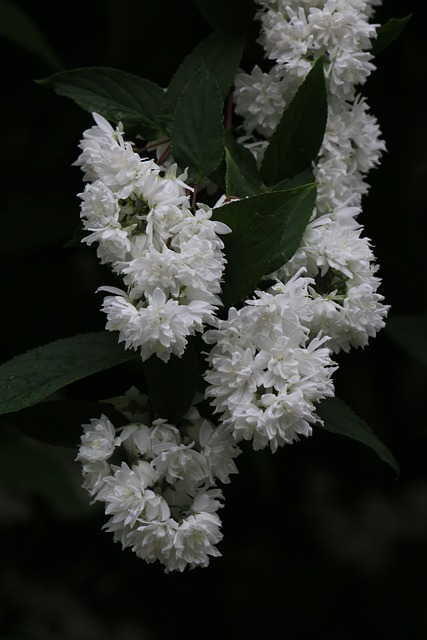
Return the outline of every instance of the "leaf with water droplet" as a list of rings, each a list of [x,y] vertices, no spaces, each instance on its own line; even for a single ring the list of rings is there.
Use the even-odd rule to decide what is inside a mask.
[[[113,334],[105,332],[81,334],[69,338],[61,339],[18,356],[0,366],[0,414],[16,411],[39,402],[56,391],[75,381],[125,362],[140,357],[136,352],[127,351],[117,343],[117,339]]]

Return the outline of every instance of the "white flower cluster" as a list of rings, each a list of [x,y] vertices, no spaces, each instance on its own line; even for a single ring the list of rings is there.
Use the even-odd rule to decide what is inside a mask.
[[[324,345],[329,337],[320,335],[310,338],[308,325],[313,315],[307,291],[309,279],[296,274],[286,285],[280,284],[273,288],[271,293],[257,291],[257,297],[238,310],[231,308],[227,320],[219,322],[219,327],[204,334],[205,341],[214,345],[208,357],[210,366],[205,377],[209,384],[205,395],[211,398],[216,411],[221,413],[222,424],[230,428],[237,440],[253,439],[253,449],[262,449],[268,444],[273,452],[280,446],[298,439],[299,435],[311,435],[311,423],[321,422],[315,412],[315,403],[321,399],[334,394],[331,376],[336,367],[330,357],[330,350]]]
[[[221,555],[215,545],[222,539],[221,522],[217,514],[223,495],[216,482],[228,483],[230,474],[238,472],[233,459],[241,452],[224,426],[216,428],[192,406],[184,420],[185,427],[181,430],[161,419],[150,421],[147,410],[148,398],[132,388],[126,396],[116,399],[116,404],[131,421],[126,426],[116,429],[105,415],[85,425],[78,456],[85,480],[84,485],[95,501],[104,503],[106,515],[110,516],[105,527],[124,548],[129,547],[141,558],[150,563],[158,561],[164,565],[166,572],[208,565],[210,557]]]
[[[363,84],[375,67],[372,63],[371,40],[375,38],[377,25],[369,23],[373,3],[366,0],[256,0],[261,7],[258,16],[262,24],[260,42],[264,49],[266,57],[274,62],[272,69],[265,74],[257,65],[250,74],[242,73],[237,74],[235,96],[237,113],[243,116],[245,132],[250,133],[255,132],[268,137],[275,130],[285,106],[289,104],[297,90],[317,59],[323,55],[325,62],[325,73],[330,93],[341,100],[353,100],[356,85]]]
[[[134,389],[111,402],[129,419],[128,425],[116,429],[105,415],[85,425],[78,456],[84,474],[84,485],[95,501],[103,503],[109,519],[106,528],[117,540],[148,562],[159,561],[169,571],[208,565],[210,557],[220,555],[215,545],[222,539],[218,514],[223,498],[217,482],[228,483],[230,474],[237,472],[234,460],[240,453],[237,442],[251,439],[254,449],[269,447],[273,450],[311,434],[313,425],[320,422],[315,403],[334,394],[332,376],[337,367],[330,354],[364,345],[383,327],[388,309],[377,290],[380,283],[371,246],[357,220],[369,170],[377,165],[385,148],[376,119],[357,90],[374,68],[369,50],[377,28],[369,21],[379,0],[258,0],[264,56],[274,63],[266,74],[257,66],[250,74],[238,73],[235,83],[236,112],[242,117],[243,143],[260,159],[284,111],[317,59],[323,55],[328,99],[327,126],[318,159],[313,169],[317,185],[316,209],[293,258],[264,280],[265,290],[259,290],[239,308],[231,307],[225,320],[216,317],[225,262],[220,235],[231,231],[226,225],[212,220],[212,208],[199,204],[192,209],[186,175],[176,176],[176,165],[161,166],[153,160],[143,159],[124,138],[121,125],[114,129],[103,117],[93,113],[96,125],[84,132],[78,162],[88,183],[82,195],[81,215],[88,245],[96,241],[99,258],[122,280],[124,288],[102,287],[108,294],[103,304],[108,330],[116,330],[126,348],[139,349],[143,361],[154,354],[167,363],[171,355],[183,356],[188,337],[199,331],[209,348],[205,395],[219,416],[219,427],[201,416],[194,404],[177,426],[150,414],[149,399]],[[224,196],[216,206],[227,203]]]
[[[185,176],[176,177],[176,166],[171,166],[166,173],[152,160],[142,159],[124,139],[122,127],[113,128],[101,115],[93,114],[96,125],[85,131],[80,146],[82,151],[75,164],[84,170],[84,180],[89,182],[82,194],[81,214],[84,229],[90,232],[84,240],[87,244],[98,242],[97,253],[102,263],[108,263],[115,273],[122,278],[126,290],[108,287],[102,288],[111,294],[104,299],[103,310],[107,315],[107,330],[119,332],[119,340],[124,342],[126,348],[139,349],[143,361],[155,354],[166,362],[172,353],[181,357],[187,344],[187,337],[203,330],[204,323],[211,323],[220,303],[221,279],[225,264],[222,242],[218,235],[231,231],[226,225],[211,220],[212,210],[201,204],[193,214],[190,206],[189,187],[184,183]]]
[[[321,331],[330,338],[327,344],[335,352],[365,345],[383,327],[389,306],[383,304],[383,296],[377,292],[380,281],[369,239],[361,236],[362,229],[356,218],[360,214],[362,196],[368,192],[366,177],[369,171],[378,164],[385,147],[377,121],[370,113],[366,100],[356,93],[357,85],[362,84],[374,68],[369,50],[378,25],[369,24],[369,20],[378,1],[356,0],[259,0],[260,9],[258,17],[261,21],[261,40],[266,56],[275,63],[269,73],[263,73],[256,67],[250,75],[238,74],[236,81],[236,111],[243,116],[244,142],[260,158],[279,121],[284,107],[288,105],[317,58],[323,54],[328,98],[328,116],[325,134],[316,164],[313,168],[317,186],[316,209],[304,235],[301,246],[292,259],[273,275],[285,282],[303,267],[313,281],[308,290],[313,302],[313,318],[309,325],[314,336]],[[263,136],[261,140],[251,137],[253,133]]]

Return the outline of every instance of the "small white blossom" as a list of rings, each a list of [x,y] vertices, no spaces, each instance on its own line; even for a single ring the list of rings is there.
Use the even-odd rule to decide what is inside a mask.
[[[182,444],[178,445],[173,445],[169,443],[165,443],[162,445],[157,445],[156,450],[160,453],[153,459],[152,464],[158,474],[159,478],[165,478],[168,483],[173,484],[180,480],[185,480],[186,484],[189,488],[195,486],[206,479],[210,477],[211,474],[208,463],[204,455],[193,448],[194,443],[187,445]]]
[[[84,434],[81,438],[81,444],[77,459],[86,462],[96,462],[106,460],[113,454],[116,444],[116,435],[114,427],[108,418],[104,414],[98,419],[92,419],[90,424],[83,424]]]
[[[242,451],[237,447],[231,432],[223,425],[213,428],[212,424],[207,420],[203,420],[200,429],[199,435],[202,455],[204,456],[213,475],[219,479],[222,483],[226,483],[230,482],[229,475],[233,473],[237,473],[237,468],[233,459],[237,457]],[[202,510],[207,511],[206,506]]]
[[[251,134],[255,131],[267,137],[271,136],[278,124],[285,108],[292,98],[298,86],[298,80],[295,79],[293,88],[289,86],[289,82],[285,83],[281,81],[280,76],[274,66],[270,73],[263,73],[259,67],[255,66],[249,75],[241,71],[235,77],[235,90],[236,114],[244,116],[244,128],[247,134]]]
[[[148,462],[140,461],[134,468],[130,468],[125,462],[115,471],[114,475],[106,478],[103,490],[99,493],[98,498],[106,503],[105,513],[112,516],[112,523],[122,522],[126,525],[134,526],[138,519],[157,520],[169,517],[166,502],[152,492],[146,489],[156,481],[156,473],[154,469]]]
[[[215,546],[223,537],[220,531],[221,522],[216,514],[208,513],[200,513],[187,517],[180,525],[175,536],[173,549],[169,561],[169,568],[183,571],[188,564],[192,569],[196,566],[206,567],[209,562],[210,556],[216,557],[221,555]]]
[[[384,327],[389,307],[383,303],[384,297],[377,292],[381,280],[373,275],[375,269],[371,268],[367,273],[357,274],[356,278],[346,282],[344,295],[340,295],[336,292],[332,292],[328,295],[321,295],[312,290],[314,315],[311,324],[311,328],[313,332],[321,330],[329,335],[328,347],[335,352],[342,350],[348,352],[351,347],[365,347],[368,343],[369,339],[375,336],[377,332]]]
[[[137,556],[149,563],[160,561],[169,569],[169,558],[172,552],[176,533],[179,525],[173,518],[169,518],[163,522],[145,523],[137,527],[130,532],[126,539],[126,546],[130,546]]]
[[[90,495],[95,496],[104,488],[105,479],[111,475],[111,466],[105,459],[101,459],[90,462],[85,462],[82,457],[78,457],[82,465],[82,473],[84,481],[82,486]]]
[[[169,360],[171,353],[181,356],[187,343],[186,337],[193,332],[193,318],[185,306],[180,305],[176,300],[171,299],[167,300],[166,295],[160,288],[156,288],[151,296],[149,294],[147,306],[135,306],[126,294],[109,296],[104,299],[102,310],[107,314],[107,321],[106,328],[111,331],[119,330],[119,342],[125,342],[125,348],[140,349],[141,357],[144,361],[154,354],[165,361]]]

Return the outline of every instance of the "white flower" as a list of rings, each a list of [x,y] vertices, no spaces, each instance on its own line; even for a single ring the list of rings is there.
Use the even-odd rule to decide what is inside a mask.
[[[174,554],[171,553],[168,568],[183,571],[187,564],[192,568],[196,566],[206,567],[209,563],[209,556],[217,557],[221,555],[215,546],[223,537],[220,531],[221,522],[219,518],[216,514],[208,513],[200,513],[188,517],[181,523],[176,533],[173,548]]]
[[[343,99],[349,99],[353,98],[356,85],[363,84],[371,73],[375,68],[371,61],[374,57],[369,53],[361,51],[351,52],[343,50],[337,46],[330,54],[331,61],[326,67],[325,72],[325,76],[328,81],[330,91]]]
[[[153,421],[150,436],[150,455],[155,456],[164,445],[172,445],[172,446],[180,444],[181,440],[180,432],[177,427],[171,424],[167,423],[167,421],[159,418]]]
[[[291,65],[300,59],[308,56],[310,49],[313,37],[310,32],[306,13],[302,7],[298,7],[292,8],[291,3],[278,3],[279,7],[271,6],[264,2],[259,4],[265,5],[266,11],[260,14],[260,18],[262,22],[262,29],[260,41],[264,48],[268,57],[281,63]]]
[[[117,195],[112,192],[102,181],[98,180],[96,182],[86,185],[84,192],[77,195],[82,199],[81,210],[81,216],[84,220],[84,229],[90,229],[103,228],[107,225],[113,222],[118,222],[119,218],[120,209]]]
[[[116,193],[119,198],[126,198],[133,190],[139,177],[145,168],[147,163],[142,163],[139,155],[133,152],[131,144],[123,139],[121,126],[114,130],[105,119],[97,114],[92,114],[98,125],[84,132],[80,146],[82,153],[74,164],[81,167],[85,173],[84,180],[99,180]],[[151,166],[154,161],[148,161]]]
[[[188,510],[191,514],[210,513],[216,513],[218,509],[223,507],[221,500],[223,499],[223,495],[220,489],[210,489],[206,491],[202,489],[196,495],[191,505]]]
[[[131,249],[131,245],[127,231],[123,230],[119,224],[112,223],[103,228],[93,229],[91,234],[84,238],[83,242],[90,245],[94,242],[98,242],[97,255],[102,264],[112,264],[115,266],[116,263],[125,259]]]
[[[195,236],[208,241],[212,242],[215,248],[222,248],[223,244],[217,234],[226,234],[232,231],[226,224],[211,219],[213,210],[208,207],[200,206],[196,211],[194,215],[187,215],[183,217],[182,221],[171,227],[171,234],[177,234],[181,241],[190,240]]]
[[[262,22],[261,41],[268,57],[276,62],[278,71],[282,69],[282,76],[303,78],[308,72],[313,61],[323,54],[326,56],[326,75],[330,92],[343,99],[354,96],[354,85],[363,83],[374,68],[371,62],[372,56],[368,51],[376,34],[376,25],[369,24],[365,11],[366,3],[344,0],[328,0],[320,3],[307,3],[283,2],[277,3],[259,2],[265,9],[258,14]]]
[[[166,362],[170,357],[171,353],[181,356],[184,352],[187,341],[186,336],[193,332],[193,318],[185,306],[180,305],[176,300],[171,299],[167,300],[166,295],[160,288],[156,288],[151,296],[148,296],[148,305],[144,307],[135,306],[123,291],[121,295],[107,296],[104,300],[102,309],[107,315],[106,329],[110,331],[119,330],[119,342],[125,342],[125,348],[140,349],[141,357],[144,361],[154,354]]]
[[[333,220],[330,216],[321,216],[313,221],[306,227],[300,247],[289,262],[277,272],[278,277],[284,272],[288,274],[296,272],[302,267],[306,268],[309,276],[316,277],[319,273],[322,278],[331,269],[339,272],[347,278],[352,278],[354,274],[368,268],[370,263],[374,258],[368,237],[360,237],[362,229],[354,220],[341,223],[340,219]]]
[[[268,443],[274,452],[278,446],[294,441],[298,434],[309,435],[311,429],[310,424],[319,420],[315,412],[315,403],[322,398],[333,395],[332,373],[336,368],[330,357],[330,350],[323,345],[329,337],[317,336],[309,340],[309,328],[302,324],[312,317],[312,312],[308,314],[307,278],[296,277],[290,283],[288,293],[284,284],[281,288],[282,293],[272,294],[257,291],[257,299],[247,301],[247,305],[238,311],[230,309],[229,320],[219,321],[219,328],[205,333],[205,341],[215,344],[208,355],[209,368],[205,375],[208,385],[206,393],[216,411],[221,413],[221,420],[232,432],[237,440],[253,438],[254,448],[264,448]],[[293,309],[286,294],[299,288],[303,302]]]
[[[125,449],[130,456],[135,457],[146,454],[150,448],[150,435],[151,429],[150,427],[140,423],[131,423],[123,427],[119,432],[118,441]]]
[[[292,98],[298,86],[297,78],[294,82],[292,87],[287,83],[282,82],[275,66],[269,73],[263,73],[259,67],[255,66],[250,74],[240,72],[236,75],[235,82],[234,96],[236,113],[244,117],[244,126],[246,133],[251,134],[255,131],[267,137],[271,136],[278,124],[285,108]]]
[[[191,406],[182,421],[181,430],[161,418],[150,419],[147,413],[147,398],[132,387],[124,396],[108,400],[133,421],[115,431],[113,440],[118,459],[125,458],[118,467],[105,459],[90,461],[79,455],[84,477],[84,486],[95,500],[103,503],[108,520],[103,528],[114,535],[114,541],[122,543],[123,548],[129,547],[141,558],[149,562],[160,561],[167,571],[183,570],[187,567],[207,566],[210,556],[220,555],[214,545],[221,539],[220,520],[215,514],[223,505],[223,493],[216,486],[216,477],[227,483],[229,474],[237,471],[233,459],[241,452],[223,426],[215,430],[210,422],[203,418],[195,406]],[[147,424],[135,420],[146,415]],[[92,420],[91,429],[101,421]]]
[[[335,352],[342,350],[349,352],[350,347],[362,347],[366,346],[370,338],[374,337],[378,331],[384,327],[389,306],[383,304],[384,297],[376,291],[382,281],[374,275],[376,266],[371,266],[364,272],[357,273],[354,278],[346,281],[343,292],[333,291],[329,293],[319,293],[314,288],[310,290],[313,300],[312,306],[313,316],[310,326],[313,334],[320,330],[329,336],[328,347]]]
[[[178,177],[176,175],[177,165],[171,166],[165,176],[159,176],[160,168],[154,161],[147,161],[144,172],[141,172],[135,187],[135,193],[143,196],[150,208],[161,208],[171,206],[189,206],[187,192],[192,190],[184,181],[186,177],[185,174]]]
[[[120,437],[127,451],[134,456],[143,456],[148,460],[152,460],[158,453],[158,447],[162,447],[165,444],[178,445],[181,441],[179,430],[174,426],[168,423],[163,419],[158,419],[153,421],[152,426],[147,426],[143,424],[132,424],[128,425],[124,428]]]
[[[382,0],[367,0],[366,13],[368,17],[372,17],[374,15],[375,11],[375,7],[383,5],[382,4]]]
[[[375,27],[366,22],[364,16],[360,13],[360,9],[356,11],[356,3],[350,3],[337,0],[327,0],[322,8],[318,7],[310,7],[308,18],[308,23],[310,30],[313,35],[313,41],[318,48],[331,49],[338,45],[352,50],[356,47],[362,49],[369,49],[371,45],[370,41],[375,35]]]
[[[94,181],[82,194],[81,216],[85,230],[91,232],[83,239],[87,244],[98,243],[97,253],[102,263],[108,263],[114,272],[123,278],[125,289],[100,287],[112,294],[104,299],[102,309],[107,315],[106,330],[119,331],[119,341],[125,343],[125,348],[139,350],[143,361],[155,355],[167,363],[172,353],[181,358],[187,345],[187,337],[203,330],[205,323],[213,322],[220,300],[221,282],[226,262],[222,249],[224,244],[218,235],[231,232],[227,225],[212,219],[212,208],[199,204],[194,215],[190,208],[189,193],[192,189],[186,183],[186,174],[176,176],[177,165],[171,165],[165,175],[153,160],[143,160],[124,139],[121,125],[115,129],[101,116],[93,114],[97,125],[84,132],[80,147],[82,151],[76,163],[85,173],[84,179]]]
[[[180,292],[180,285],[177,279],[179,271],[179,254],[176,254],[164,245],[160,251],[153,247],[148,249],[143,255],[129,262],[122,270],[125,275],[124,280],[125,284],[131,289],[133,298],[139,298],[145,296],[153,295],[155,289],[160,288],[168,296],[178,297]]]
[[[174,445],[169,443],[165,443],[156,447],[158,454],[153,460],[152,464],[158,474],[159,478],[165,478],[170,484],[174,484],[179,480],[183,480],[189,488],[197,485],[205,480],[210,478],[210,470],[205,456],[194,449],[194,443],[187,445],[182,444],[178,445]]]
[[[358,170],[365,174],[378,165],[381,157],[386,148],[384,142],[381,138],[381,131],[376,118],[370,112],[365,98],[359,95],[349,110],[343,112],[343,119],[351,139],[353,155]]]
[[[162,522],[145,523],[137,527],[128,534],[126,542],[128,547],[130,545],[137,556],[149,563],[159,561],[168,567],[169,559],[173,546],[177,529],[179,525],[173,518],[169,518]]]
[[[213,476],[218,478],[224,484],[230,482],[229,475],[238,471],[233,459],[240,455],[241,451],[237,446],[230,430],[222,425],[215,427],[207,420],[203,420],[200,428],[200,432],[199,436],[202,454],[205,458]],[[202,505],[197,508],[207,512],[206,505]],[[198,507],[193,506],[194,510]]]
[[[102,415],[99,419],[91,419],[90,424],[83,425],[84,433],[81,439],[81,444],[77,459],[84,462],[96,462],[106,460],[113,454],[116,444],[116,434],[114,426],[106,416]]]
[[[335,98],[329,99],[327,124],[324,139],[319,154],[319,158],[314,169],[318,189],[317,202],[317,208],[322,213],[328,213],[333,209],[344,204],[348,206],[360,206],[361,198],[369,189],[365,177],[369,170],[377,165],[386,146],[381,138],[381,133],[375,117],[370,114],[365,100],[358,95],[352,104]]]
[[[163,520],[169,517],[167,504],[161,497],[146,488],[153,484],[157,478],[155,470],[148,462],[140,461],[134,468],[130,468],[125,462],[115,471],[114,475],[105,478],[105,485],[98,495],[98,499],[106,503],[105,513],[112,516],[111,523],[122,523],[126,525],[134,526],[138,519],[147,520]]]
[[[117,145],[117,141],[123,142],[122,131],[121,125],[115,131],[106,119],[98,114],[94,113],[92,115],[97,124],[83,132],[83,137],[79,145],[82,151],[79,157],[74,163],[75,166],[80,166],[84,174],[84,181],[94,181],[98,179],[96,167],[102,156],[109,148],[113,148]]]
[[[86,462],[80,457],[76,458],[82,463],[82,473],[84,481],[82,486],[90,495],[95,496],[103,489],[105,480],[111,473],[111,466],[105,459],[101,459],[90,462]]]

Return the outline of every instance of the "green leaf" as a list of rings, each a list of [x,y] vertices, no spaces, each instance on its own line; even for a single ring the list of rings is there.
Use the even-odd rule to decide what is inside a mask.
[[[282,181],[270,188],[271,191],[280,191],[289,189],[293,189],[307,184],[315,182],[315,178],[312,170],[307,169],[302,172],[289,179],[286,179]]]
[[[327,116],[327,101],[323,65],[323,60],[321,56],[316,62],[290,104],[284,112],[280,122],[271,139],[264,156],[260,172],[261,177],[267,186],[272,186],[309,168],[316,158],[323,140]]]
[[[244,0],[194,0],[195,4],[202,15],[215,30],[224,29],[228,29],[232,32],[235,33],[250,26],[253,22],[256,9],[255,3]]]
[[[404,28],[411,18],[413,14],[410,14],[403,18],[392,18],[386,23],[380,26],[377,30],[377,37],[372,42],[371,54],[377,55],[386,49],[400,35]]]
[[[158,415],[174,423],[178,422],[189,408],[192,402],[201,379],[198,364],[198,355],[192,341],[190,339],[182,358],[172,355],[167,363],[154,356],[145,361],[143,365],[150,398]]]
[[[392,467],[396,472],[399,477],[400,473],[400,467],[390,450],[383,444],[366,423],[347,405],[343,401],[336,398],[327,398],[320,403],[317,409],[318,416],[325,422],[321,427],[330,432],[346,436],[363,444],[371,448],[381,459]]]
[[[427,365],[427,313],[418,313],[420,314],[393,316],[387,320],[385,329],[386,333],[408,354],[415,359],[425,365]]]
[[[250,196],[258,194],[264,190],[263,185],[260,179],[257,166],[256,161],[253,155],[247,148],[235,141],[230,132],[226,131],[225,135],[226,151],[225,155],[226,163],[226,193],[233,196],[242,197]]]
[[[116,427],[124,426],[128,422],[127,418],[110,404],[103,402],[95,402],[74,400],[48,400],[2,417],[0,421],[4,425],[10,425],[28,436],[46,443],[68,447],[77,447],[82,431],[82,424],[88,424],[92,418],[98,418],[104,413]]]
[[[189,168],[189,174],[196,184],[216,169],[221,162],[223,155],[223,143],[224,137],[222,108],[223,104],[223,99],[215,78],[203,64],[197,71],[192,75],[180,97],[175,114],[171,133],[172,153],[175,160],[182,169]]]
[[[316,200],[316,189],[315,184],[309,184],[297,189],[292,189],[296,194],[287,207],[287,217],[277,249],[274,254],[268,267],[268,272],[270,273],[275,271],[285,264],[294,254],[301,244],[302,237],[312,215]]]
[[[232,233],[224,236],[225,252],[227,263],[221,297],[225,306],[230,306],[247,298],[256,287],[264,275],[271,272],[270,265],[280,251],[281,255],[287,250],[291,258],[291,252],[286,239],[288,234],[294,245],[294,239],[297,234],[294,227],[299,225],[297,212],[307,207],[312,208],[314,185],[307,185],[294,190],[266,193],[248,198],[214,209],[213,218],[225,223],[232,229]]]
[[[27,14],[14,3],[4,0],[0,0],[0,35],[31,52],[42,59],[54,69],[58,70],[62,68],[62,64],[43,34],[38,27]]]
[[[220,189],[225,192],[226,190],[226,168],[225,155],[221,162],[215,170],[209,176],[211,181]]]
[[[135,352],[125,351],[123,347],[117,343],[117,337],[108,332],[103,331],[98,333],[81,334],[56,341],[29,351],[16,357],[0,366],[0,414],[16,411],[36,403],[42,400],[59,389],[73,382],[138,357]]]
[[[17,488],[40,494],[52,501],[62,509],[67,508],[75,512],[86,511],[86,502],[84,493],[73,479],[74,465],[70,468],[71,461],[65,451],[54,451],[49,447],[25,437],[21,437],[18,433],[9,430],[2,432],[0,439],[0,482],[7,487]],[[73,460],[75,455],[73,451]]]
[[[166,110],[171,113],[175,111],[179,99],[190,78],[204,65],[215,78],[223,97],[225,98],[232,84],[242,55],[244,43],[244,36],[236,31],[232,36],[229,32],[214,32],[201,41],[183,61],[175,73],[168,87],[166,97]]]
[[[54,74],[37,82],[52,89],[58,94],[73,99],[80,107],[89,112],[96,112],[115,123],[122,122],[125,127],[134,128],[147,139],[155,139],[161,135],[162,123],[160,117],[164,112],[164,103],[165,95],[163,89],[158,85],[148,80],[117,69],[102,67],[94,67],[70,70]]]

